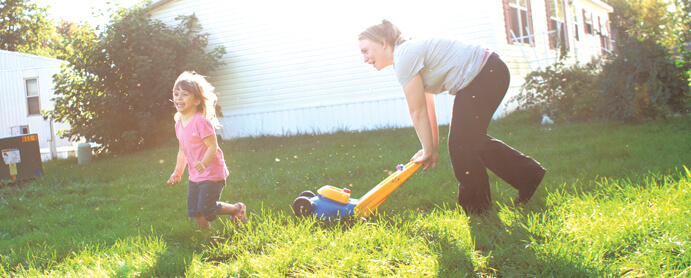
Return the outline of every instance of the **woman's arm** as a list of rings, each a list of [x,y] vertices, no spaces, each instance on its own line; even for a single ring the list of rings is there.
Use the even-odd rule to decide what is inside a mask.
[[[428,114],[429,115],[430,123],[432,129],[432,133],[433,141],[435,147],[435,151],[438,147],[439,141],[439,131],[437,121],[436,112],[435,99],[435,95],[433,94],[426,93],[426,98]]]
[[[435,112],[428,112],[427,95],[424,91],[424,86],[421,77],[418,72],[403,88],[404,92],[413,124],[423,148],[423,154],[414,161],[420,163],[425,163],[424,171],[431,165],[434,170],[438,161],[438,157],[435,140],[435,135],[436,125],[433,129],[430,118],[430,114]],[[436,124],[436,115],[433,120]]]

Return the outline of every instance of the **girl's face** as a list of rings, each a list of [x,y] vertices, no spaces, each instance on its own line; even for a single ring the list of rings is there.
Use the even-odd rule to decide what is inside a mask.
[[[177,111],[181,114],[184,115],[192,114],[197,112],[197,107],[201,102],[201,100],[197,98],[191,93],[185,90],[179,89],[173,90],[173,102]]]
[[[359,46],[362,54],[364,58],[364,62],[374,66],[378,71],[388,66],[393,64],[393,50],[391,47],[387,47],[385,40],[383,44],[366,39],[360,39],[359,42]]]

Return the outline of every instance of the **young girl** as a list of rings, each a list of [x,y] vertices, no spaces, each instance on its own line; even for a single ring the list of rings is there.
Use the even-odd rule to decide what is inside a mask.
[[[179,141],[179,148],[175,170],[168,181],[168,184],[175,184],[179,182],[185,169],[185,165],[189,165],[189,184],[187,204],[188,217],[194,218],[200,229],[210,229],[210,222],[216,219],[218,215],[230,215],[233,222],[247,223],[244,203],[229,204],[218,201],[225,184],[225,180],[229,173],[225,163],[223,154],[218,146],[214,126],[219,125],[215,115],[214,105],[217,98],[212,87],[204,77],[193,72],[184,72],[177,78],[173,90],[173,101],[177,111],[175,118],[176,122],[175,127],[176,136]]]

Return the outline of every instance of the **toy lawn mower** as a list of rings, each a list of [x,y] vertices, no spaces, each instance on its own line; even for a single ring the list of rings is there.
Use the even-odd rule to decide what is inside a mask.
[[[353,215],[359,218],[366,218],[370,215],[385,201],[387,197],[420,168],[424,164],[420,163],[409,162],[405,165],[399,164],[396,171],[372,189],[359,199],[354,199],[350,198],[351,192],[348,188],[341,189],[328,185],[323,186],[318,190],[316,195],[311,191],[307,190],[302,192],[299,197],[295,199],[292,205],[294,212],[297,216],[306,216],[313,215],[326,220],[336,219],[346,216]]]

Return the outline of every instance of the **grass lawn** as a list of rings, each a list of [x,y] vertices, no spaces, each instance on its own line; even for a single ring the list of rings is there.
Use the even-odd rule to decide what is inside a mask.
[[[394,171],[397,164],[404,163],[420,148],[413,128],[284,137],[249,138],[225,141],[221,145],[231,172],[221,200],[232,203],[242,201],[247,205],[250,223],[238,228],[225,219],[213,222],[211,231],[199,231],[193,221],[186,218],[186,182],[173,186],[165,184],[174,167],[177,144],[125,156],[101,158],[88,165],[79,165],[75,159],[46,162],[43,177],[17,185],[0,183],[0,277],[362,277],[385,276],[412,277],[683,277],[691,275],[691,172],[691,117],[632,124],[605,122],[547,127],[510,117],[491,123],[490,134],[540,161],[548,171],[534,198],[523,208],[511,205],[517,191],[490,174],[494,206],[488,214],[466,216],[456,204],[457,186],[448,157],[445,137],[439,150],[441,159],[436,170],[416,173],[384,202],[377,213],[366,220],[345,219],[327,222],[312,218],[296,218],[290,205],[302,190],[315,190],[324,185],[349,188],[357,199]],[[440,134],[447,134],[448,128],[441,127]]]

